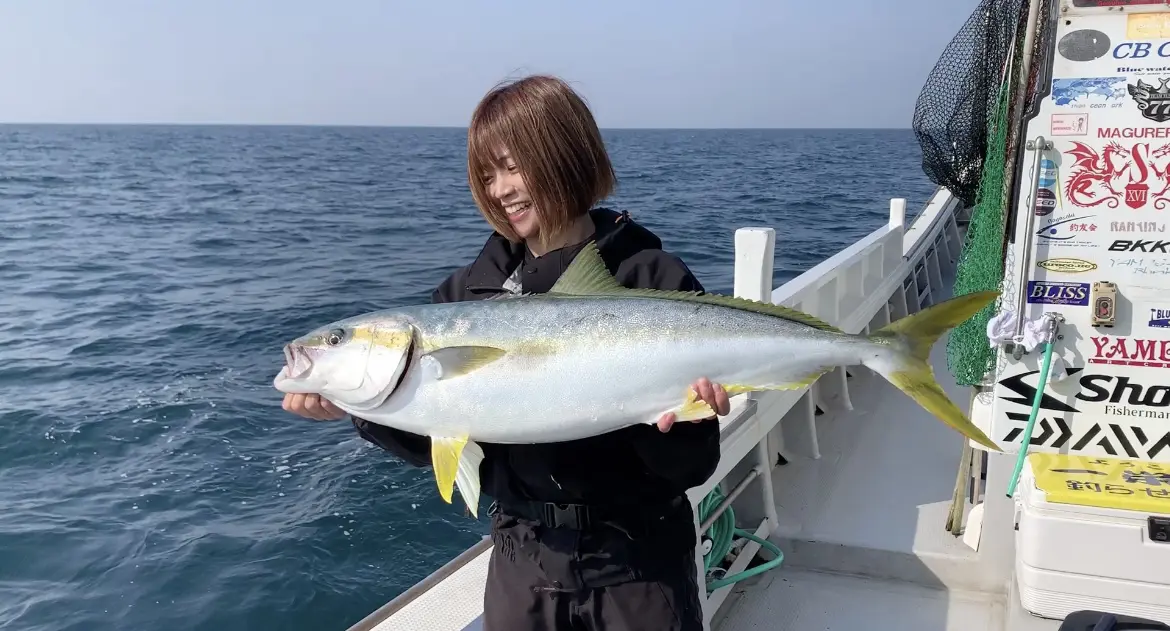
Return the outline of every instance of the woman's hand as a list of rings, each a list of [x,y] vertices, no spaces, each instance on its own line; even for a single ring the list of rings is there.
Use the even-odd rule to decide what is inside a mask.
[[[715,412],[719,416],[727,415],[730,410],[729,396],[721,385],[711,383],[708,378],[704,377],[693,383],[691,387],[697,394],[697,399],[706,402]],[[674,412],[669,412],[660,417],[657,425],[661,432],[667,432],[676,420]],[[707,419],[700,419],[692,422],[700,422]]]
[[[294,414],[304,417],[317,420],[340,420],[346,416],[346,412],[337,407],[325,398],[317,394],[287,393],[284,398],[282,405],[283,409]]]

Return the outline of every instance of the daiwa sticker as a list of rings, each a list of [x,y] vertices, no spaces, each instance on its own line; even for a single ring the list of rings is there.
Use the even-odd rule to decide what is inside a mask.
[[[1049,281],[1028,281],[1027,290],[1027,302],[1033,304],[1042,304],[1076,306],[1088,306],[1090,293],[1090,284],[1084,283]]]
[[[1088,114],[1051,114],[1050,134],[1054,136],[1083,136],[1088,134]]]

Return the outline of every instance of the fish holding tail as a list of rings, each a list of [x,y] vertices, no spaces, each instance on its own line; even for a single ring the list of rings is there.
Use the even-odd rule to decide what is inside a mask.
[[[803,388],[837,366],[862,365],[876,372],[954,430],[991,450],[1001,450],[949,399],[936,380],[928,359],[933,345],[945,333],[989,305],[999,292],[979,292],[953,298],[898,320],[868,335],[849,334],[809,314],[779,305],[710,293],[625,288],[610,273],[592,242],[581,251],[548,293],[469,302],[413,306],[367,314],[330,324],[293,341],[285,349],[287,365],[274,381],[280,391],[320,393],[340,408],[367,421],[430,437],[433,470],[441,497],[450,504],[456,487],[473,515],[477,515],[480,491],[479,467],[484,455],[477,441],[509,444],[553,442],[583,438],[642,423],[653,424],[668,411],[684,422],[716,415],[687,385],[702,375],[722,384],[729,394]]]

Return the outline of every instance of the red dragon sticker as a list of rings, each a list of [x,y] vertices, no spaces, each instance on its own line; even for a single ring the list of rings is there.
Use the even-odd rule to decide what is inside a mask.
[[[1103,204],[1109,208],[1117,208],[1122,200],[1131,208],[1140,209],[1152,200],[1155,209],[1164,210],[1170,202],[1170,143],[1164,144],[1150,152],[1149,143],[1135,143],[1130,151],[1115,141],[1107,144],[1100,155],[1093,149],[1079,142],[1072,141],[1074,148],[1064,151],[1074,158],[1070,178],[1065,187],[1065,196],[1072,204],[1082,207],[1091,207]]]

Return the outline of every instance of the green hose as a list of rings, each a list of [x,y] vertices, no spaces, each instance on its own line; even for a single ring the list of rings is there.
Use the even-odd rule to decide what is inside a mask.
[[[1048,377],[1053,346],[1051,341],[1044,344],[1044,354],[1037,387],[1029,418],[1025,429],[1015,466],[1007,491],[1007,497],[1013,497],[1015,492],[1025,459],[1029,449],[1035,423],[1037,418]]]
[[[704,568],[709,575],[713,567],[717,566],[730,551],[735,537],[752,540],[772,552],[776,558],[742,572],[716,580],[707,580],[707,593],[775,568],[783,562],[783,553],[777,546],[735,526],[735,519],[731,506],[718,516],[705,534],[712,542],[712,549],[704,555]],[[704,522],[725,499],[720,487],[715,487],[700,503],[698,509],[700,522]]]

